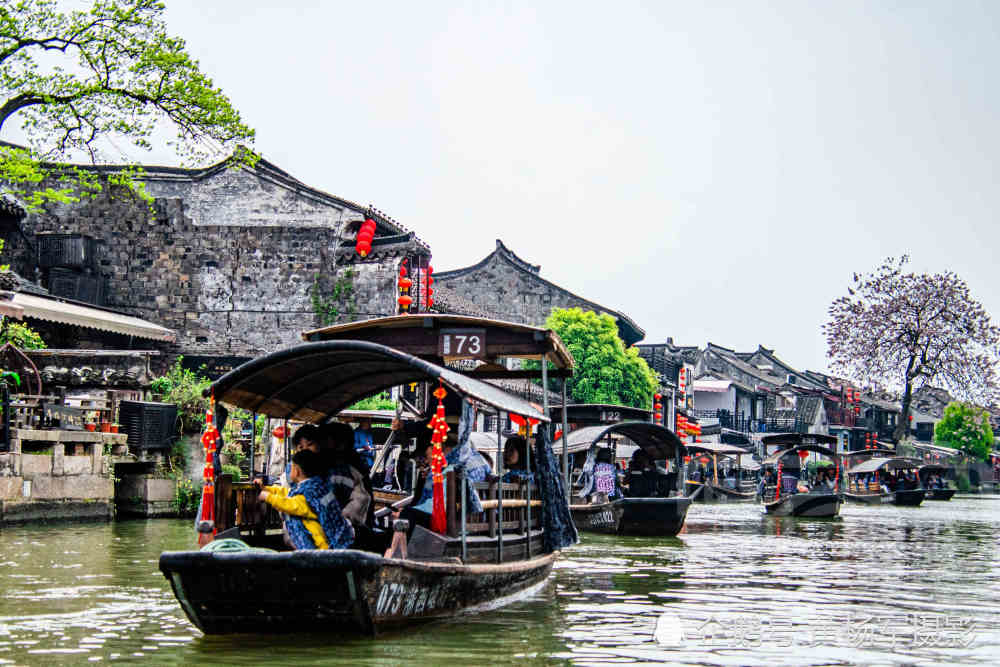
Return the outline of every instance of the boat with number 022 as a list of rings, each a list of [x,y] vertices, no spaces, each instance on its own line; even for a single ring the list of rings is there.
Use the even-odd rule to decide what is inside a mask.
[[[379,549],[304,550],[291,552],[243,551],[232,553],[205,550],[162,553],[159,566],[188,618],[205,633],[349,632],[372,635],[385,628],[449,615],[483,604],[493,604],[545,581],[560,549],[577,542],[555,458],[544,432],[531,452],[537,463],[537,481],[519,490],[520,503],[498,491],[497,499],[471,503],[461,473],[448,475],[448,527],[443,535],[416,527],[406,557],[385,557]],[[360,399],[393,387],[424,382],[439,385],[462,399],[457,449],[468,446],[468,436],[479,412],[491,412],[501,419],[510,413],[546,423],[548,415],[497,387],[391,347],[365,340],[325,340],[292,347],[251,361],[220,378],[207,391],[218,401],[282,419],[310,423],[322,422]],[[218,520],[237,524],[231,530],[251,544],[257,528],[244,522],[245,498],[236,503],[235,520],[228,509]],[[534,329],[524,334],[538,352],[536,358],[551,360],[552,334],[539,336]],[[411,317],[414,327],[433,330],[433,318]],[[389,535],[376,530],[376,541],[388,546]]]

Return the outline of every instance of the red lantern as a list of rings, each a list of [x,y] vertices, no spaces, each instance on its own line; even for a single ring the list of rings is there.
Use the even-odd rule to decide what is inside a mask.
[[[912,423],[913,417],[912,415],[908,415],[908,421],[911,421]]]
[[[653,407],[654,407],[654,410],[659,411],[661,411],[663,407],[662,403],[658,402],[656,402]]]
[[[401,277],[398,282],[400,290],[409,290],[413,283],[412,279],[405,277]]]
[[[654,414],[654,418],[657,422],[662,421],[663,416],[662,412],[657,412],[655,413]]]
[[[400,306],[403,310],[408,310],[409,306],[412,304],[413,300],[410,296],[404,294],[398,298],[398,302]]]
[[[798,455],[803,461],[808,457],[809,453],[808,451],[799,451]]]
[[[374,238],[376,228],[376,224],[373,219],[368,218],[361,226],[357,237],[356,250],[361,257],[366,257],[371,251],[371,244]]]
[[[659,402],[662,398],[662,394],[659,393],[655,393],[653,397],[655,401]]]
[[[693,458],[689,455],[685,455],[683,459],[685,464],[687,464],[691,462],[691,458]]]
[[[702,464],[706,464],[707,465],[711,460],[708,456],[703,456],[698,459]]]
[[[272,434],[275,437],[279,439],[284,439],[286,436],[286,429],[282,424],[273,429]]]

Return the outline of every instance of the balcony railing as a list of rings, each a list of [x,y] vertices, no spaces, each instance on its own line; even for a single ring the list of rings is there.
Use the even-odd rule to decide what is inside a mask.
[[[767,432],[771,433],[784,432],[793,432],[804,433],[808,432],[808,424],[798,419],[792,418],[753,419],[740,412],[735,414],[727,410],[694,410],[692,416],[697,419],[717,420],[721,427],[744,433],[756,433]]]

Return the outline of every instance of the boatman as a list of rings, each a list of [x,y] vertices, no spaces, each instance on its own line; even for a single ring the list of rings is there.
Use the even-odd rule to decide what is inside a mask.
[[[375,449],[374,446],[373,435],[371,431],[371,420],[367,418],[360,418],[358,428],[354,430],[354,448],[366,465],[369,472],[374,462]],[[367,471],[361,471],[367,474]]]

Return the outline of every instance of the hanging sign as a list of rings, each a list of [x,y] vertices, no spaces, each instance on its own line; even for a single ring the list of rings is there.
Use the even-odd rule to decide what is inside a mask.
[[[447,358],[467,358],[486,359],[486,329],[442,329],[439,335],[438,347],[439,356]]]

